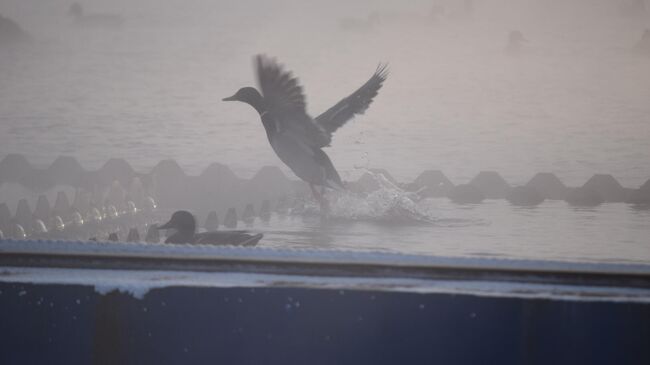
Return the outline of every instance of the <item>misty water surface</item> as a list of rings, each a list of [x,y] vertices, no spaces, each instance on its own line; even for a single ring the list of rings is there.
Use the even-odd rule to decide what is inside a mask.
[[[87,11],[120,14],[126,20],[120,29],[79,28],[67,15],[69,1],[2,0],[0,13],[17,21],[35,39],[31,45],[0,49],[0,155],[23,153],[33,162],[46,166],[58,155],[74,155],[88,170],[99,167],[110,157],[123,157],[140,171],[149,171],[160,159],[175,158],[188,173],[197,174],[214,161],[226,164],[242,177],[250,176],[263,165],[278,165],[293,177],[271,150],[256,112],[247,106],[219,101],[243,86],[255,84],[251,57],[259,53],[271,54],[299,77],[307,96],[308,110],[314,117],[365,82],[380,61],[390,63],[390,76],[367,113],[338,131],[328,152],[344,179],[355,179],[365,167],[382,167],[402,181],[411,181],[424,169],[440,169],[457,184],[466,182],[482,170],[498,170],[512,185],[523,184],[538,171],[555,172],[567,185],[581,185],[594,173],[611,173],[626,187],[637,187],[650,177],[650,57],[634,53],[633,46],[650,22],[647,13],[631,17],[620,16],[616,1],[571,0],[562,2],[511,0],[475,0],[472,12],[466,12],[458,1],[439,1],[446,13],[436,20],[430,14],[434,1],[250,1],[167,0],[109,1],[84,1]],[[508,31],[520,30],[528,40],[517,56],[504,53]],[[632,229],[633,243],[641,244],[648,226],[646,216]],[[585,225],[567,226],[562,236],[585,237]],[[446,235],[445,230],[431,230],[421,235],[419,241]],[[474,240],[484,239],[479,229],[466,230]],[[501,214],[514,223],[520,214],[508,211]],[[539,233],[533,241],[557,240]],[[509,243],[519,239],[508,235]]]

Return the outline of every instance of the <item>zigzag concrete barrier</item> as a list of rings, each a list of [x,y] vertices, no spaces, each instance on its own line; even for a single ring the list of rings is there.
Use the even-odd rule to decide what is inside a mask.
[[[18,184],[39,195],[32,208],[27,198],[20,199],[13,213],[6,203],[0,201],[0,230],[3,236],[16,238],[45,236],[66,238],[73,234],[88,233],[92,227],[107,236],[107,229],[119,230],[125,239],[129,231],[139,224],[145,233],[156,217],[156,211],[168,212],[178,209],[188,209],[195,213],[207,229],[219,228],[219,217],[223,217],[223,226],[235,229],[239,223],[248,223],[256,217],[267,221],[272,210],[282,214],[288,213],[295,200],[303,200],[311,194],[306,183],[289,179],[278,167],[264,166],[250,179],[241,179],[226,165],[215,163],[210,165],[198,176],[188,176],[175,160],[163,160],[146,173],[136,171],[124,159],[109,159],[99,170],[87,171],[74,157],[60,156],[46,169],[35,168],[23,155],[9,154],[0,161],[0,184]],[[350,190],[359,194],[367,194],[380,188],[385,183],[394,185],[423,198],[448,198],[459,204],[477,204],[486,199],[507,199],[512,205],[535,206],[547,199],[562,200],[577,206],[595,206],[608,202],[626,202],[642,208],[650,208],[650,179],[637,189],[624,188],[612,175],[596,174],[580,187],[568,187],[553,173],[537,173],[526,185],[513,187],[495,171],[482,171],[467,184],[456,185],[439,170],[426,170],[410,183],[400,183],[385,170],[376,169],[362,175],[358,180],[346,183]],[[64,191],[58,191],[53,206],[46,195],[47,191],[68,186],[75,191],[71,200]]]

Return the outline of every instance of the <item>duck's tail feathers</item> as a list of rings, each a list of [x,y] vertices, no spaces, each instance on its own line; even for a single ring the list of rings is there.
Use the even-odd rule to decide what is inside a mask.
[[[240,243],[240,245],[245,246],[254,246],[263,238],[263,234],[260,233],[260,234],[253,235],[253,236],[244,241]]]
[[[325,183],[326,187],[330,188],[337,191],[343,191],[347,190],[346,188],[341,180],[335,181],[336,180],[327,179]]]

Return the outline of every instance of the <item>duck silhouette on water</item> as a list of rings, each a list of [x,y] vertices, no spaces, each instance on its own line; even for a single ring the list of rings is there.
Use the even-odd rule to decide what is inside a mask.
[[[327,203],[324,198],[325,188],[344,189],[340,176],[328,156],[322,149],[330,145],[333,133],[356,115],[364,113],[377,94],[388,74],[386,65],[380,65],[368,81],[357,90],[314,119],[307,114],[305,97],[297,79],[291,73],[284,70],[275,60],[259,54],[255,61],[258,81],[262,93],[253,87],[243,87],[232,96],[223,99],[223,101],[239,101],[251,105],[259,114],[271,146],[279,158],[301,179],[309,184],[314,196],[321,206],[321,211],[327,211]],[[319,192],[315,187],[322,187]]]
[[[167,238],[165,243],[171,243],[180,244],[184,243],[195,244],[252,246],[257,244],[263,236],[263,234],[250,234],[245,231],[215,231],[199,233],[196,232],[196,222],[195,218],[190,212],[181,210],[173,213],[170,221],[157,228],[160,229],[174,229],[177,231]]]

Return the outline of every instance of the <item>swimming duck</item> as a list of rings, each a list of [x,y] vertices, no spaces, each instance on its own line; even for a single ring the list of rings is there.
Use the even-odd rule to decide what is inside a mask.
[[[323,196],[325,188],[344,189],[341,179],[327,154],[321,149],[330,145],[333,133],[356,115],[364,113],[380,89],[388,74],[386,65],[380,65],[368,81],[357,90],[314,119],[307,114],[305,97],[297,79],[274,60],[259,54],[256,58],[257,75],[261,93],[253,87],[243,87],[232,96],[223,99],[223,101],[239,101],[251,105],[259,114],[271,146],[279,158],[301,179],[309,184],[313,194],[323,209],[325,202]],[[320,192],[316,191],[316,186],[322,187]]]
[[[249,246],[256,245],[263,236],[263,234],[250,234],[245,231],[216,231],[200,233],[196,233],[196,222],[195,218],[190,212],[181,210],[173,213],[170,221],[157,228],[160,229],[174,229],[177,231],[167,238],[165,243],[180,243],[201,244],[224,245],[234,245]]]

